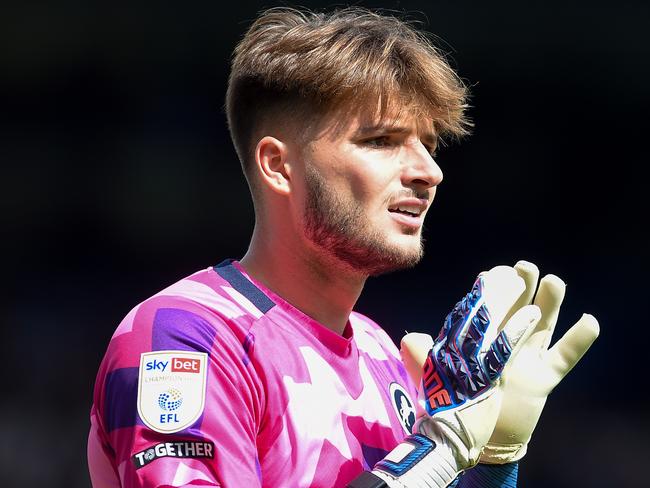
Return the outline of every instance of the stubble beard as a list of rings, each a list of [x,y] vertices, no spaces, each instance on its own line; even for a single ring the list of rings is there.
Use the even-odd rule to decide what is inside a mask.
[[[352,202],[346,202],[328,188],[325,180],[313,169],[309,169],[306,174],[307,198],[305,212],[305,234],[308,240],[321,250],[330,258],[363,275],[374,276],[412,267],[423,258],[423,240],[421,236],[417,248],[413,249],[389,243],[385,235],[378,229],[371,228],[361,209]]]

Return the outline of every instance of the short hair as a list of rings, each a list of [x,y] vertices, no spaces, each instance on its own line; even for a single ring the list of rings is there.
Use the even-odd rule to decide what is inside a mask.
[[[467,133],[469,123],[465,116],[467,90],[463,83],[428,37],[403,20],[354,6],[325,13],[280,7],[266,10],[252,24],[234,50],[226,98],[226,112],[230,134],[247,178],[251,184],[249,172],[256,142],[253,138],[262,125],[269,126],[268,122],[286,124],[299,121],[304,128],[305,119],[324,116],[342,107],[360,106],[379,102],[382,113],[392,104],[430,118],[437,136],[460,136]]]

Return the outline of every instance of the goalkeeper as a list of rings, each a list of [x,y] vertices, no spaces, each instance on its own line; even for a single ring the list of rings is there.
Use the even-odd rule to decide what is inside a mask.
[[[466,135],[465,86],[424,35],[398,19],[359,9],[345,9],[326,14],[275,8],[260,15],[235,48],[226,101],[229,129],[251,192],[255,213],[255,229],[245,256],[198,271],[145,300],[128,313],[113,335],[98,373],[91,412],[88,458],[93,487],[195,486],[252,487],[376,487],[511,486],[548,394],[585,352],[598,333],[597,321],[586,314],[554,347],[548,347],[565,289],[560,279],[549,275],[539,280],[537,267],[524,262],[483,272],[468,295],[451,311],[435,341],[426,336],[406,336],[400,353],[380,326],[353,310],[367,278],[416,265],[423,255],[422,226],[443,175],[434,158],[441,138]]]

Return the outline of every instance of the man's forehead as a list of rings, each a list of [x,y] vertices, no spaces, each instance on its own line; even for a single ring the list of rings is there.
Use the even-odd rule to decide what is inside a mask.
[[[348,126],[348,132],[360,136],[370,136],[380,133],[401,133],[405,134],[413,132],[418,133],[421,137],[433,140],[438,139],[433,122],[429,117],[412,113],[412,111],[404,109],[400,111],[394,110],[390,110],[383,113],[376,111],[374,113],[369,111],[362,112],[352,117]]]
[[[380,133],[398,133],[417,132],[422,139],[429,140],[433,143],[437,140],[438,136],[433,119],[429,115],[417,110],[411,105],[400,104],[394,101],[388,104],[373,103],[345,104],[331,111],[321,120],[319,134],[316,139],[323,137],[334,139],[349,137],[359,137],[376,135]]]

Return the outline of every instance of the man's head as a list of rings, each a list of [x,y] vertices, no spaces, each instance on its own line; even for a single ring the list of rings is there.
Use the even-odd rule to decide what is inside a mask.
[[[326,14],[274,8],[260,15],[235,50],[226,103],[227,114],[231,135],[253,195],[258,220],[269,214],[269,206],[284,206],[284,218],[295,220],[294,230],[305,238],[308,246],[368,275],[412,265],[421,257],[421,220],[443,175],[431,156],[441,136],[460,136],[466,132],[464,85],[426,38],[401,20],[354,8]],[[409,211],[420,214],[417,218],[408,215]]]

